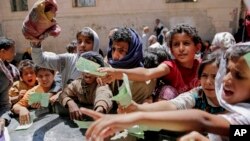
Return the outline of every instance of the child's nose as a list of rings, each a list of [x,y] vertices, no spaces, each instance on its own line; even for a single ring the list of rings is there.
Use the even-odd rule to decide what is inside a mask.
[[[114,51],[112,56],[113,58],[113,60],[118,61],[120,57],[119,53],[116,51]]]

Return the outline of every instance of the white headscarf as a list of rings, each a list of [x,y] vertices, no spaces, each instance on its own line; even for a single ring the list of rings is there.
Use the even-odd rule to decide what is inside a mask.
[[[229,48],[233,45],[237,43],[236,42],[232,34],[228,32],[221,32],[216,34],[215,34],[214,38],[212,42],[212,46],[211,49],[214,50],[218,48],[222,49],[220,50],[225,50]]]
[[[246,123],[250,124],[250,103],[238,103],[233,105],[228,103],[223,99],[222,100],[223,84],[223,78],[226,74],[226,68],[227,62],[226,58],[223,58],[222,56],[219,69],[217,75],[216,74],[215,87],[216,95],[220,105],[228,111],[233,113],[237,113],[243,116],[247,121],[242,121],[245,123]],[[233,48],[240,47],[236,45],[228,49],[227,52],[231,52],[235,49]],[[250,42],[246,42],[248,43],[242,43],[240,44],[245,44],[250,46]],[[235,117],[236,120],[241,121],[241,119],[237,119],[237,117]]]

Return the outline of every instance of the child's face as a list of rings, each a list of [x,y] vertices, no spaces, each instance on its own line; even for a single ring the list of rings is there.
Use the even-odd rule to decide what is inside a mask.
[[[0,51],[3,52],[3,58],[1,59],[7,60],[5,61],[11,62],[14,58],[16,54],[15,47],[16,46],[13,46],[5,50],[3,49]]]
[[[118,61],[125,57],[128,52],[129,46],[128,42],[121,41],[119,42],[114,41],[112,47],[112,58],[114,61]]]
[[[92,41],[90,37],[89,39],[89,36],[84,35],[80,34],[77,38],[77,49],[79,54],[80,52],[80,54],[88,51],[92,51],[93,49],[93,43],[94,45],[93,39]]]
[[[216,98],[215,89],[215,84],[214,82],[216,74],[218,70],[218,68],[216,64],[217,63],[213,63],[209,64],[205,65],[205,66],[202,73],[200,78],[200,82],[204,92],[207,97],[213,99],[211,98]]]
[[[227,73],[224,77],[223,82],[223,91],[222,98],[227,102],[231,104],[237,104],[235,103],[245,102],[250,100],[250,69],[245,60],[243,57],[238,58],[240,59],[234,60],[229,60],[228,63],[227,69]]]
[[[42,69],[38,71],[37,74],[37,79],[40,86],[44,88],[50,89],[53,83],[54,79],[54,74],[48,70],[44,70]]]
[[[34,69],[30,67],[27,67],[23,68],[23,70],[21,76],[23,81],[30,87],[34,86],[36,82],[36,77]]]
[[[178,61],[182,64],[189,64],[193,62],[195,57],[195,53],[198,51],[199,47],[196,46],[193,41],[192,38],[185,33],[175,33],[172,38],[171,51],[176,60]]]
[[[82,73],[82,76],[84,80],[87,84],[91,84],[95,82],[96,82],[96,77],[95,76],[88,73]]]

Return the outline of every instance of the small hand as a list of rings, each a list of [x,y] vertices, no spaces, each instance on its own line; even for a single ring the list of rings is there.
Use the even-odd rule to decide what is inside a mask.
[[[37,109],[41,108],[41,103],[34,103],[30,106],[33,108]]]
[[[81,120],[82,118],[82,113],[81,113],[79,108],[77,104],[72,100],[69,100],[67,103],[69,110],[70,115],[70,119],[72,120],[76,119],[77,120]]]
[[[28,109],[26,107],[22,107],[20,110],[19,115],[19,119],[20,125],[23,125],[31,123],[30,122],[30,117]]]

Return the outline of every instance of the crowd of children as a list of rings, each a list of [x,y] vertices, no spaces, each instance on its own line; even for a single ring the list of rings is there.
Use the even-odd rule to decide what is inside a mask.
[[[68,53],[59,54],[44,52],[42,48],[42,40],[31,41],[32,51],[32,60],[22,60],[17,68],[9,63],[15,57],[15,42],[7,38],[0,38],[0,128],[1,132],[4,125],[8,125],[10,121],[9,112],[19,115],[19,123],[23,125],[31,122],[29,109],[41,109],[41,102],[29,104],[29,99],[33,93],[49,94],[49,101],[52,106],[57,103],[68,112],[68,116],[72,120],[81,120],[85,114],[96,120],[88,129],[86,133],[87,139],[96,140],[102,140],[126,128],[130,128],[134,125],[141,125],[153,128],[188,132],[195,131],[180,140],[200,138],[210,140],[228,139],[230,125],[239,124],[250,124],[250,113],[249,109],[250,93],[250,42],[236,44],[232,34],[225,32],[216,34],[211,46],[205,47],[195,28],[187,24],[178,24],[165,33],[164,42],[165,46],[151,47],[144,41],[134,29],[126,27],[116,27],[110,31],[107,56],[103,58],[99,53],[99,37],[93,29],[85,27],[76,34],[76,38],[67,47]],[[111,100],[113,96],[117,95],[122,84],[123,73],[127,74],[130,84],[133,102],[127,107],[123,107]],[[93,61],[101,66],[98,71],[107,75],[99,76],[78,70],[76,64],[80,57]],[[158,18],[155,30],[160,35],[159,29],[163,28]],[[197,54],[203,47],[202,58],[197,58]],[[209,133],[205,138],[204,133]],[[108,113],[116,113],[111,115]]]

